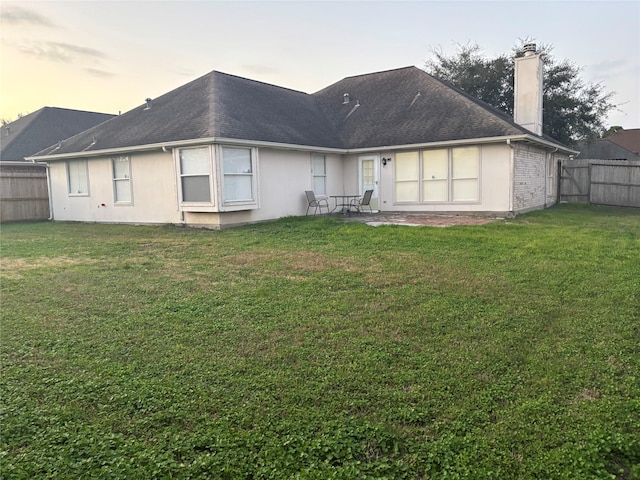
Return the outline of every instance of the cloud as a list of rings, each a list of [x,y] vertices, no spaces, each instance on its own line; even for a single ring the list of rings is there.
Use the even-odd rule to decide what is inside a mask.
[[[171,73],[181,76],[190,77],[192,77],[198,73],[194,71],[189,69],[171,69],[170,72]]]
[[[589,66],[588,69],[594,77],[602,79],[608,79],[617,77],[629,73],[633,71],[633,65],[626,59],[616,59],[612,60],[606,60]]]
[[[54,23],[46,17],[31,10],[15,6],[5,7],[0,14],[0,19],[5,23],[13,25],[28,25],[44,27],[57,27]]]
[[[105,53],[95,49],[81,46],[58,42],[33,42],[19,47],[22,53],[35,56],[53,61],[68,63],[73,63],[77,61],[86,61],[87,59],[100,60],[108,58]]]
[[[110,78],[116,76],[116,74],[114,73],[103,70],[92,68],[85,68],[85,71],[91,75],[96,77],[103,78]]]

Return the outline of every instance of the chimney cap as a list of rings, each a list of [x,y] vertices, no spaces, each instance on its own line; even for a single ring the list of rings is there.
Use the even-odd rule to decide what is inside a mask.
[[[534,43],[528,43],[523,45],[523,52],[524,56],[528,56],[536,54],[537,50],[537,45]]]

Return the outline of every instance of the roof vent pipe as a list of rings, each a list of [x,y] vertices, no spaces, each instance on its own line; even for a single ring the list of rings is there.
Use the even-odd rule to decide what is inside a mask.
[[[152,99],[150,98],[146,98],[146,108],[145,106],[144,110],[150,110],[152,106]]]
[[[342,104],[348,104],[350,101],[348,92],[343,95],[343,100]]]

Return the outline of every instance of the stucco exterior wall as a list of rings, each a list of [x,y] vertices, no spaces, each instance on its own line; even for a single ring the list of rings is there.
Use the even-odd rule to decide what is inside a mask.
[[[544,208],[546,204],[546,190],[545,185],[546,181],[545,164],[547,157],[546,151],[535,147],[523,145],[516,145],[514,153],[514,188],[513,209],[515,213]]]
[[[312,151],[300,151],[259,148],[258,183],[259,209],[221,216],[222,224],[231,224],[262,221],[284,217],[304,215],[307,208],[305,190],[313,190],[312,155]],[[343,168],[341,155],[333,154],[324,154],[326,163],[326,185],[327,195],[333,195],[342,193],[343,176]]]
[[[311,166],[311,151],[300,151],[259,148],[257,168],[257,186],[258,208],[233,212],[198,212],[182,211],[178,198],[175,162],[172,152],[161,151],[130,154],[132,203],[128,205],[115,204],[111,156],[87,159],[89,191],[87,195],[68,195],[66,161],[51,162],[50,169],[54,215],[54,220],[117,223],[172,223],[211,227],[215,228],[305,214],[307,207],[304,191],[313,189],[313,178]],[[341,155],[325,153],[327,195],[343,194],[343,164]]]
[[[307,205],[305,190],[313,190],[312,150],[290,150],[261,147],[258,151],[256,167],[256,186],[257,208],[219,213],[212,209],[201,211],[182,207],[179,200],[176,166],[177,153],[157,151],[130,154],[132,204],[116,204],[114,197],[113,167],[111,157],[88,158],[88,175],[89,191],[87,195],[69,195],[68,189],[66,161],[50,162],[51,195],[54,220],[125,223],[172,223],[217,228],[306,214]],[[376,152],[378,167],[378,209],[383,212],[492,213],[501,214],[531,210],[555,203],[557,196],[557,157],[540,148],[516,144],[512,148],[505,143],[479,145],[478,201],[460,202],[395,202],[394,151]],[[326,195],[359,194],[359,154],[344,155],[324,153],[326,161]],[[556,170],[552,182],[545,172],[551,160]],[[385,165],[379,160],[384,157],[392,159]],[[219,175],[212,177],[213,181],[220,181]]]
[[[114,197],[112,162],[111,157],[92,158],[87,161],[89,190],[87,195],[79,196],[69,195],[68,190],[66,161],[51,162],[49,172],[51,180],[51,191],[54,220],[117,223],[180,223],[180,214],[177,204],[174,163],[171,153],[158,152],[136,153],[130,155],[132,204],[115,204]]]
[[[394,201],[395,190],[394,165],[395,152],[381,152],[380,157],[393,158],[386,166],[380,165],[379,203],[380,211],[449,213],[454,212],[483,212],[505,213],[510,211],[511,153],[510,148],[505,144],[488,144],[479,146],[480,152],[479,185],[479,201],[466,203],[460,202],[444,202],[438,203],[432,202],[400,203]]]

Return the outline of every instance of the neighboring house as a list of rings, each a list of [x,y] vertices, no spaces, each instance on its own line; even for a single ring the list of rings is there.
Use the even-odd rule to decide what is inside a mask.
[[[110,119],[114,115],[50,107],[45,107],[5,125],[0,130],[0,221],[8,221],[46,219],[50,216],[49,202],[47,190],[47,178],[45,168],[24,159],[57,142]]]
[[[640,156],[640,127],[635,129],[621,130],[607,137],[609,140],[625,148],[635,154]]]
[[[558,161],[576,152],[542,134],[542,65],[539,56],[533,52],[516,61],[516,120],[413,67],[348,77],[316,93],[309,94],[214,71],[122,115],[38,153],[32,159],[49,165],[54,220],[131,223],[168,223],[220,227],[304,214],[307,206],[304,190],[327,195],[356,194],[374,188],[374,207],[381,211],[511,215],[551,205],[557,201]]]
[[[581,153],[576,158],[583,159],[621,160],[640,160],[640,155],[636,154],[607,138],[602,139],[598,139],[588,142],[581,142],[577,145]]]
[[[605,138],[579,144],[580,154],[574,160],[563,162],[562,168],[561,200],[571,202],[587,202],[597,204],[631,207],[640,207],[640,128],[620,131]]]
[[[640,160],[640,129],[630,129],[628,130],[623,130],[602,139],[598,139],[588,142],[582,142],[579,146],[580,153],[576,158],[581,159],[623,160]]]

